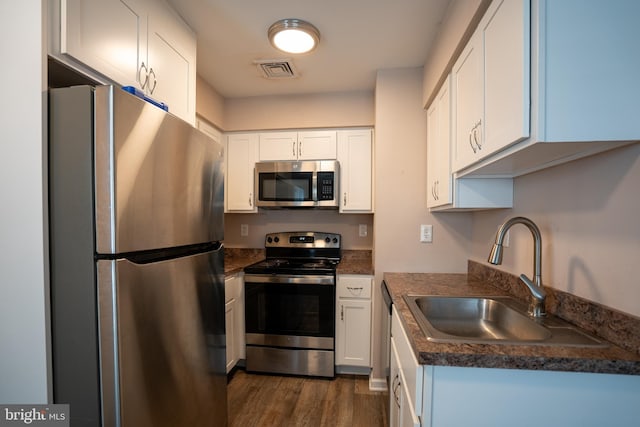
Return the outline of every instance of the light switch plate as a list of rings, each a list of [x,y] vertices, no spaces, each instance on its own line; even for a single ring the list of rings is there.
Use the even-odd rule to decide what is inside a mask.
[[[359,237],[366,237],[368,233],[367,228],[367,224],[359,224]]]
[[[241,237],[247,237],[249,233],[249,228],[248,224],[241,224],[241,226],[240,233]]]
[[[420,230],[420,242],[427,243],[432,243],[433,235],[433,229],[432,225],[428,225],[422,224]]]

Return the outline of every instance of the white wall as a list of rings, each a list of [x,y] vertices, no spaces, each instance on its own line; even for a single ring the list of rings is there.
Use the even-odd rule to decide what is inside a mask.
[[[197,76],[196,87],[196,113],[218,128],[223,129],[225,128],[224,119],[224,98],[209,84],[199,76]]]
[[[494,212],[480,212],[473,214],[472,258],[482,263],[486,260],[497,229],[504,220],[512,216],[527,216],[541,228],[543,243],[542,274],[544,284],[588,299],[636,316],[640,316],[640,288],[637,277],[637,270],[640,259],[640,143],[517,178],[515,182],[513,209]],[[532,239],[528,230],[521,226],[513,226],[509,246],[505,249],[502,270],[517,274],[532,275]]]
[[[349,92],[347,93],[335,93],[300,95],[266,96],[225,99],[224,131],[302,128],[342,127],[372,126],[374,122],[374,107],[373,92]]]
[[[47,1],[2,1],[0,5],[0,51],[3,57],[0,79],[4,101],[0,106],[0,249],[0,403],[47,403],[50,396],[48,385],[49,359],[47,345],[49,340],[48,285],[48,264],[46,218],[46,110],[46,66],[43,30],[43,9]]]
[[[341,244],[343,249],[352,250],[371,250],[373,243],[373,214],[340,214],[335,210],[261,210],[256,214],[243,214],[239,213],[225,214],[225,247],[236,248],[263,248],[266,233],[285,231],[315,231],[336,233],[341,234],[342,239]],[[247,224],[249,228],[248,236],[240,236],[241,224]],[[366,225],[368,232],[366,237],[359,236],[359,227],[362,224]]]
[[[426,113],[422,106],[422,68],[380,70],[377,76],[375,97],[376,101],[375,176],[374,256],[375,270],[373,353],[374,378],[383,378],[386,358],[382,337],[383,326],[380,296],[378,291],[384,272],[466,272],[471,230],[471,214],[461,213],[443,215],[429,213],[426,203],[427,188]],[[419,242],[420,224],[433,224],[433,243],[429,244]]]

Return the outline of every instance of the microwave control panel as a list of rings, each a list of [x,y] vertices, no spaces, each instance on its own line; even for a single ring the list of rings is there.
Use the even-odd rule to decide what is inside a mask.
[[[317,193],[318,200],[334,200],[334,172],[317,172]]]

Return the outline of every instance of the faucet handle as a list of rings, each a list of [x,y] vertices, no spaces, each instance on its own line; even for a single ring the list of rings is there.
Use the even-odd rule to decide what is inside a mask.
[[[545,308],[545,304],[546,292],[542,286],[538,286],[524,274],[520,274],[520,279],[530,291],[532,298],[529,307],[529,314],[534,317],[538,317],[545,316],[546,312]]]

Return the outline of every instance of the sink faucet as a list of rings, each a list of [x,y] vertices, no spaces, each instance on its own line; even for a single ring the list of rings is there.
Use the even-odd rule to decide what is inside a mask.
[[[534,279],[533,281],[523,274],[520,275],[520,279],[528,289],[531,295],[531,300],[529,306],[528,313],[531,317],[538,318],[545,315],[545,303],[546,293],[542,285],[541,272],[541,234],[534,222],[527,218],[523,217],[515,217],[510,219],[501,225],[496,235],[495,242],[491,250],[488,260],[491,264],[498,265],[502,263],[502,255],[504,236],[513,224],[524,224],[531,232],[534,239]]]

